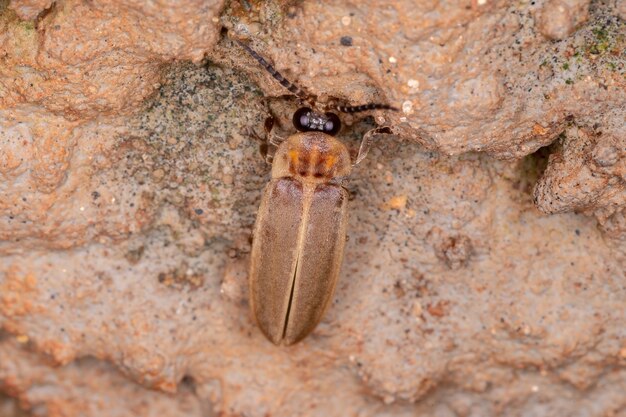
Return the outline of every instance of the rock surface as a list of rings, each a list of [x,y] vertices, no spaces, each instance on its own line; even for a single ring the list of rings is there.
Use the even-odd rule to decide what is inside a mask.
[[[571,416],[622,415],[626,410],[626,146],[625,29],[623,1],[524,1],[468,0],[464,2],[233,2],[186,0],[173,9],[164,2],[12,1],[0,1],[0,392],[17,399],[18,406],[36,416],[233,415],[272,416],[490,416],[494,415]],[[342,116],[345,126],[340,136],[355,153],[364,134],[377,125],[388,126],[391,134],[378,135],[367,158],[356,167],[347,187],[352,195],[348,242],[339,284],[332,307],[314,333],[298,345],[284,349],[269,344],[253,324],[247,302],[247,270],[251,228],[269,169],[262,156],[263,121],[270,113],[277,118],[276,132],[289,135],[291,115],[299,104],[232,39],[245,41],[321,102],[363,103],[373,101],[395,104],[401,111]]]

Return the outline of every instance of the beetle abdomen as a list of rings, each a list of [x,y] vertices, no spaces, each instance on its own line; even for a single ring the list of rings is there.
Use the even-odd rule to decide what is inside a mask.
[[[264,334],[275,344],[292,344],[302,339],[316,327],[332,298],[342,261],[346,230],[347,192],[340,186],[322,183],[316,184],[304,183],[289,177],[272,180],[266,187],[258,214],[251,256],[250,285],[251,306],[257,322]]]

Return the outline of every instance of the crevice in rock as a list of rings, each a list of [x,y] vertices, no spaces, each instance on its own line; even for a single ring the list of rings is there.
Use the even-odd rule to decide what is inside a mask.
[[[179,385],[179,391],[183,392],[182,391],[195,393],[196,388],[196,384],[194,379],[192,376],[188,375],[184,375],[182,379],[180,380]]]
[[[532,195],[534,188],[538,181],[543,175],[548,165],[550,155],[554,153],[561,145],[561,140],[565,134],[563,132],[557,140],[549,145],[540,148],[520,160],[519,165],[519,176],[518,181],[515,182],[514,187],[525,194]]]
[[[35,27],[39,29],[39,24],[49,15],[53,12],[57,5],[55,0],[54,2],[53,0],[49,6],[45,8],[39,13],[35,19]]]

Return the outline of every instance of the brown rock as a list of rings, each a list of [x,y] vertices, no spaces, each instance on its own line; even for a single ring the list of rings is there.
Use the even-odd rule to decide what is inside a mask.
[[[583,23],[584,10],[568,17],[570,35],[558,43],[544,38],[535,19],[556,3],[479,0],[460,3],[400,1],[392,2],[229,2],[188,0],[168,8],[160,2],[13,1],[0,3],[0,390],[33,415],[65,416],[210,415],[284,416],[383,415],[617,415],[626,406],[623,333],[626,271],[624,179],[624,24],[615,15],[622,2],[594,2]],[[291,134],[290,118],[299,104],[230,37],[245,39],[287,76],[323,100],[337,99],[356,104],[371,101],[392,103],[402,111],[343,115],[340,137],[355,152],[364,134],[379,125],[388,126],[346,184],[351,193],[348,242],[336,295],[320,326],[300,344],[282,349],[267,342],[253,323],[247,301],[247,275],[250,231],[269,169],[251,132],[262,132],[266,116],[274,114],[276,134]],[[173,62],[183,60],[200,61],[205,53],[222,66]]]
[[[590,0],[546,0],[539,14],[537,23],[540,31],[543,35],[550,39],[557,40],[562,40],[570,36],[579,25],[588,19],[588,11]]]

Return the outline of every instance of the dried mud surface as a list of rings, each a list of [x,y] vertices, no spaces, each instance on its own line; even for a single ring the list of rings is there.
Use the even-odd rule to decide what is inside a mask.
[[[0,398],[0,412],[41,416],[267,416],[622,416],[626,411],[626,103],[624,1],[506,1],[284,2],[184,0],[175,9],[162,2],[86,2],[76,1],[0,1],[0,394],[16,399],[12,404]],[[323,101],[359,104],[373,100],[397,105],[402,111],[342,116],[345,126],[339,136],[355,152],[364,133],[381,124],[392,133],[378,136],[367,158],[356,167],[346,187],[351,191],[349,234],[341,276],[333,304],[314,334],[289,349],[270,344],[253,324],[247,302],[247,271],[251,229],[269,168],[261,154],[264,119],[273,113],[280,135],[290,133],[290,116],[299,104],[232,40],[247,41],[289,78]]]

